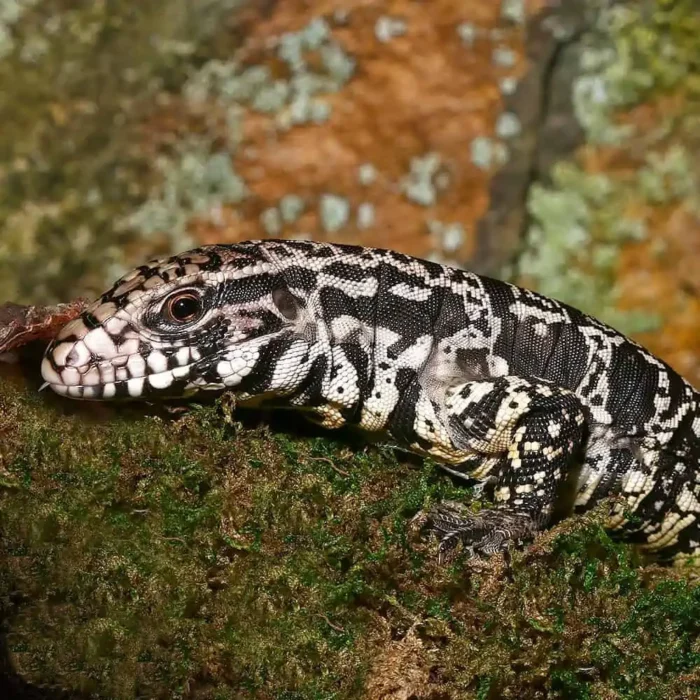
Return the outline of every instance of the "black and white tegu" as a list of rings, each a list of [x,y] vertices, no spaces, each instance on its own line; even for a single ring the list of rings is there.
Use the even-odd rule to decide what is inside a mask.
[[[385,433],[402,448],[433,457],[451,473],[492,484],[495,505],[474,515],[454,506],[438,506],[426,518],[441,538],[441,554],[460,541],[473,553],[489,554],[527,540],[550,523],[563,483],[575,477],[574,509],[586,511],[608,495],[617,495],[609,514],[607,527],[666,559],[685,564],[700,558],[700,394],[664,362],[605,324],[569,306],[511,284],[385,250],[302,241],[269,240],[203,247],[166,259],[152,261],[128,273],[77,318],[66,325],[47,349],[41,371],[51,389],[70,398],[96,400],[183,397],[207,391],[232,390],[241,405],[253,402],[303,410],[330,429],[350,424],[372,433]]]

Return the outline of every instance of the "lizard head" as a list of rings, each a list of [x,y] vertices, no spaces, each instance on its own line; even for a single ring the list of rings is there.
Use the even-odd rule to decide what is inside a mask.
[[[65,325],[47,348],[42,363],[42,375],[46,383],[59,394],[81,399],[144,398],[155,395],[175,397],[189,396],[202,390],[221,390],[232,387],[251,396],[265,392],[265,382],[276,369],[270,355],[276,342],[284,343],[302,309],[300,300],[290,292],[272,256],[253,243],[231,246],[206,246],[175,256],[151,261],[126,274],[76,318]]]

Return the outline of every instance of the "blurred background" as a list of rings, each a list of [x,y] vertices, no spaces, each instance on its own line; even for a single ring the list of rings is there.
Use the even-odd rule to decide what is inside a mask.
[[[40,305],[98,295],[124,272],[150,258],[206,244],[257,238],[303,238],[386,247],[520,283],[590,312],[639,340],[700,387],[700,0],[0,0],[0,302]],[[698,698],[700,589],[676,573],[638,566],[629,549],[616,546],[593,520],[573,519],[509,568],[444,568],[407,539],[405,520],[426,504],[465,497],[462,486],[382,450],[355,450],[353,444],[230,421],[230,404],[199,406],[178,422],[148,410],[81,407],[38,389],[38,361],[28,383],[0,377],[0,697],[82,698],[311,699],[592,698]],[[3,693],[3,674],[14,676],[12,689]]]
[[[273,237],[307,238],[387,247],[519,282],[593,313],[638,339],[700,385],[700,165],[700,12],[696,0],[277,0],[90,0],[1,0],[0,5],[0,301],[36,304],[96,296],[123,272],[147,258],[209,243]]]

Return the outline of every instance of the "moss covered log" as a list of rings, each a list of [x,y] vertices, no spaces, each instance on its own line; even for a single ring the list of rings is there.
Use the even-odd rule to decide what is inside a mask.
[[[434,545],[409,532],[408,521],[419,509],[443,498],[467,498],[479,509],[479,500],[432,466],[398,458],[388,448],[358,444],[352,435],[317,435],[278,416],[268,428],[255,415],[241,422],[225,399],[175,415],[132,405],[115,408],[72,403],[39,393],[7,369],[0,381],[0,593],[11,661],[25,679],[103,698],[540,698],[691,698],[700,677],[700,588],[679,574],[640,564],[631,548],[612,542],[600,526],[600,513],[565,521],[511,561],[467,562],[459,558],[443,568],[437,565]]]

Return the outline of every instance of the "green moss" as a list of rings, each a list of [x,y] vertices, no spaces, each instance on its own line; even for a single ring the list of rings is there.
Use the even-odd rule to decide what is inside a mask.
[[[5,372],[0,388],[0,549],[5,566],[0,573],[0,597],[13,661],[26,678],[110,697],[243,697],[360,698],[369,682],[381,682],[381,661],[410,628],[418,635],[421,650],[415,662],[433,668],[427,690],[437,696],[527,698],[568,693],[567,697],[675,697],[689,693],[699,658],[700,593],[679,575],[640,567],[631,549],[612,542],[599,525],[602,512],[562,523],[525,553],[515,553],[507,574],[497,560],[469,565],[459,557],[446,567],[437,566],[434,545],[420,541],[406,526],[416,511],[442,499],[470,498],[470,493],[430,465],[400,461],[386,448],[366,447],[350,436],[316,435],[305,428],[295,436],[279,432],[231,417],[226,401],[197,407],[179,420],[134,406],[90,408],[25,389]]]

